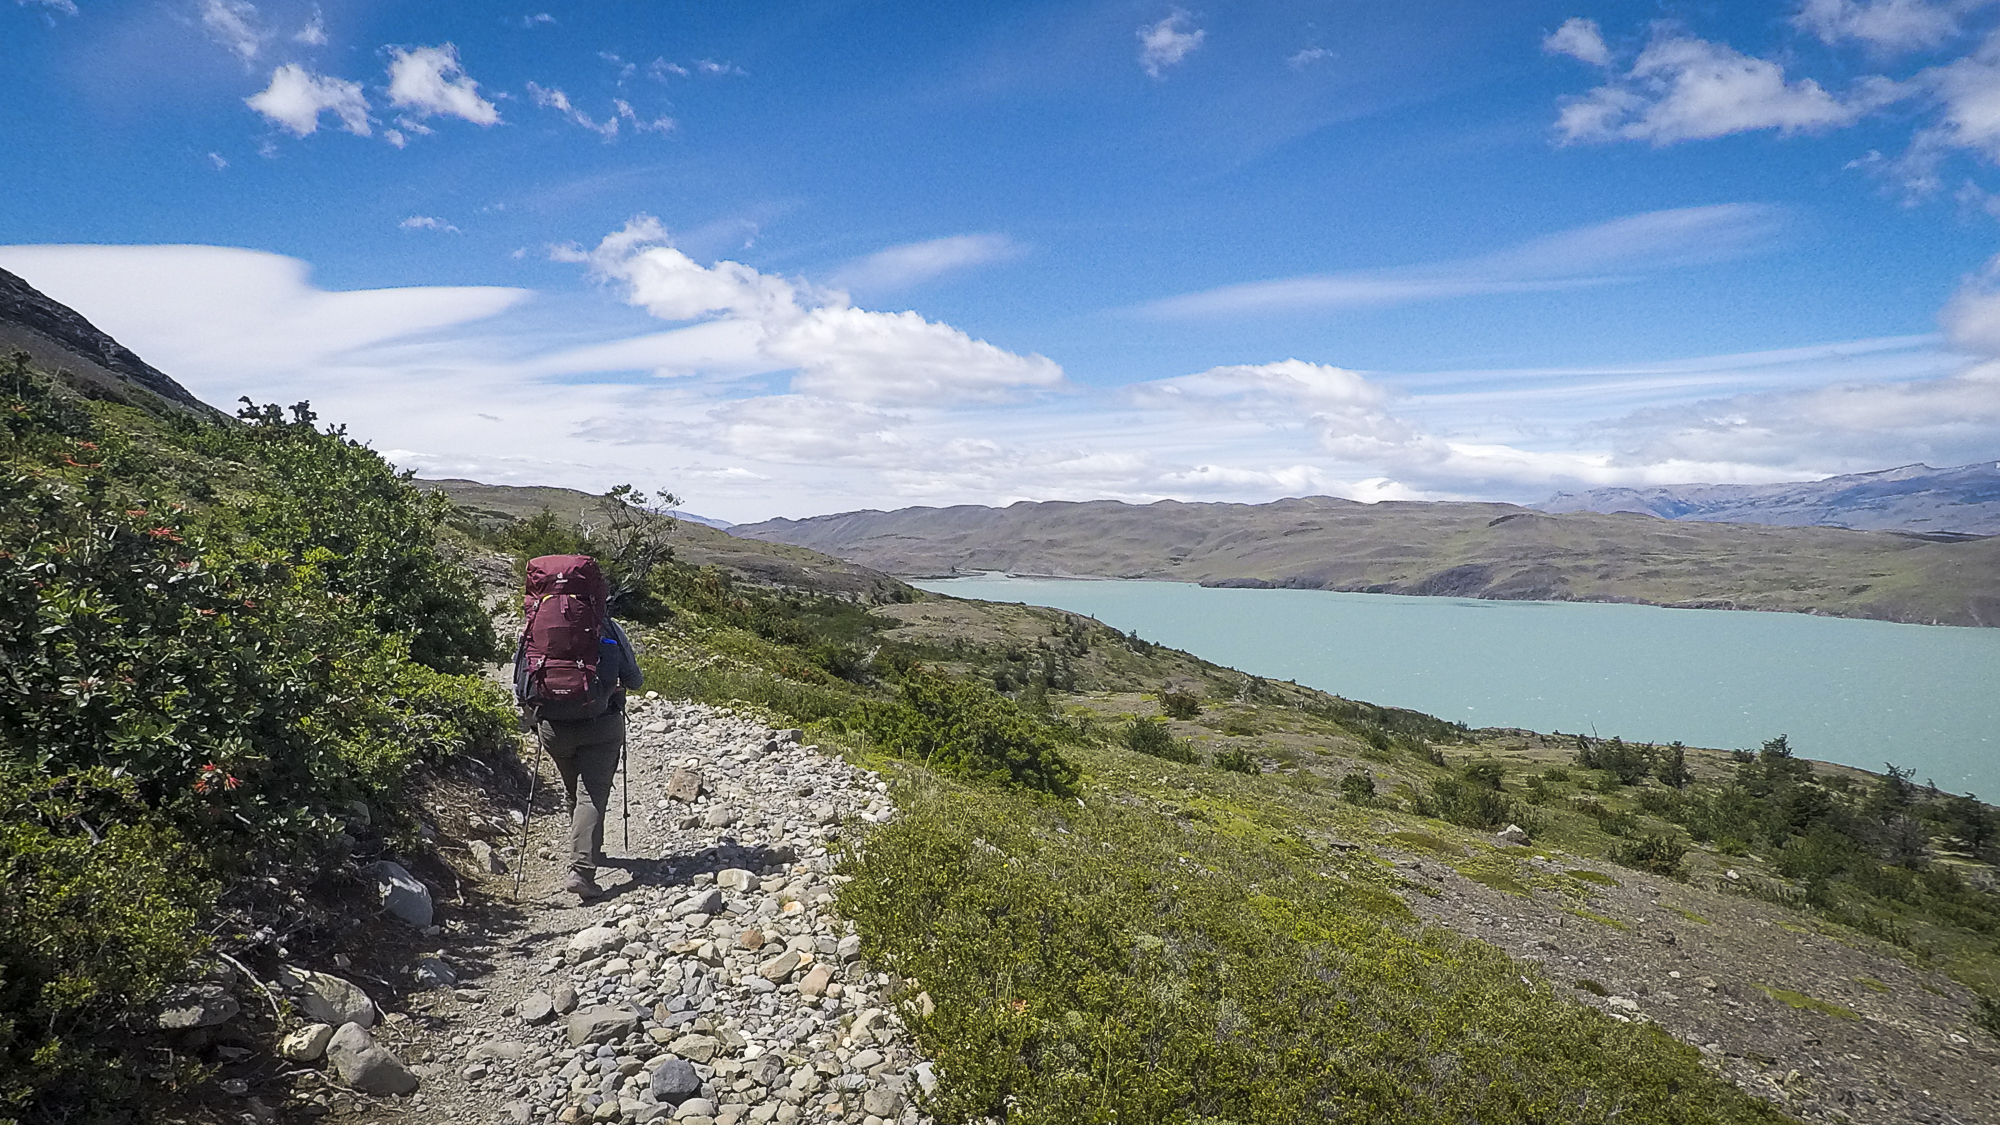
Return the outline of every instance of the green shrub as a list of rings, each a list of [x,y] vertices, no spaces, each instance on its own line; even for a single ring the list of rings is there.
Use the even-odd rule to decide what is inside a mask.
[[[1610,850],[1610,858],[1614,861],[1636,869],[1674,878],[1683,878],[1682,861],[1688,849],[1676,836],[1666,834],[1649,834],[1636,841],[1614,845]]]
[[[1621,738],[1599,741],[1578,735],[1577,742],[1576,764],[1582,768],[1606,771],[1612,785],[1636,785],[1652,772],[1652,754],[1649,747],[1624,743]]]
[[[1247,752],[1239,748],[1229,748],[1218,752],[1214,758],[1215,768],[1228,772],[1253,775],[1260,773],[1259,765]]]
[[[456,512],[443,493],[419,490],[375,452],[345,436],[344,428],[320,431],[307,404],[293,406],[294,420],[283,422],[275,405],[241,411],[249,426],[208,428],[200,433],[204,448],[247,460],[267,470],[261,485],[236,504],[216,507],[211,516],[294,564],[307,566],[331,594],[348,599],[382,633],[407,636],[411,659],[443,671],[466,674],[501,654],[473,578],[440,549],[438,534]]]
[[[1510,822],[1528,825],[1531,818],[1503,794],[1483,784],[1458,777],[1445,777],[1432,782],[1427,799],[1419,802],[1416,811],[1421,815],[1435,816],[1464,827],[1485,830],[1497,829]]]
[[[1186,764],[1193,764],[1199,760],[1195,752],[1182,740],[1173,738],[1163,723],[1135,718],[1120,731],[1120,740],[1128,749],[1155,757]]]
[[[1505,764],[1495,759],[1487,757],[1464,762],[1460,769],[1460,775],[1468,782],[1498,792],[1504,788]]]
[[[1376,795],[1376,786],[1373,776],[1366,771],[1353,771],[1343,777],[1340,784],[1340,789],[1343,799],[1352,804],[1365,806],[1373,803]]]
[[[1167,691],[1160,697],[1163,710],[1169,718],[1183,721],[1192,720],[1202,713],[1203,708],[1198,697],[1194,693],[1183,691]]]
[[[394,820],[403,776],[413,763],[505,744],[514,723],[504,692],[480,678],[446,673],[491,653],[492,637],[469,579],[436,544],[439,510],[365,447],[314,429],[302,403],[291,424],[260,417],[252,427],[157,419],[125,406],[79,403],[50,380],[20,369],[0,410],[11,467],[0,479],[0,777],[0,1117],[85,1120],[130,1105],[128,1053],[141,1049],[143,1008],[191,966],[219,895],[270,879],[305,889],[343,856],[334,806],[364,796]]]
[[[883,751],[920,762],[940,772],[969,779],[1063,795],[1071,792],[1080,775],[1078,768],[1061,756],[1047,733],[1015,703],[979,683],[956,680],[928,668],[918,668],[904,678],[896,702],[865,704],[860,713],[859,726]]]
[[[214,902],[215,890],[206,858],[148,815],[131,782],[102,767],[52,778],[34,776],[14,763],[0,783],[0,950],[5,972],[0,978],[0,1115],[40,1102],[48,1091],[85,1095],[64,1100],[91,1120],[133,1094],[133,1078],[94,1048],[92,1031],[121,1027],[157,1000],[204,944],[198,936]],[[93,1114],[88,1102],[110,1099]]]
[[[2000,1003],[1983,994],[1975,995],[1974,1023],[1997,1041],[2000,1041]]]

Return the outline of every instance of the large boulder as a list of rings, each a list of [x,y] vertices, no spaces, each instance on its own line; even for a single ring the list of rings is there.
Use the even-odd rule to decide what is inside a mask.
[[[573,1047],[591,1043],[612,1043],[638,1032],[641,1017],[628,1007],[601,1006],[580,1010],[571,1015],[568,1022],[568,1040]]]
[[[343,1083],[361,1092],[376,1095],[406,1095],[417,1090],[420,1081],[393,1053],[375,1043],[367,1030],[352,1022],[339,1027],[327,1045],[326,1056]]]
[[[385,909],[392,915],[412,926],[421,929],[430,927],[434,922],[434,905],[428,888],[401,866],[391,861],[383,860],[373,865],[371,872],[375,880],[377,892]]]
[[[377,1009],[366,992],[351,982],[333,975],[288,965],[280,967],[276,975],[279,983],[294,993],[300,1012],[309,1019],[336,1027],[353,1022],[365,1029],[371,1027],[377,1018]]]

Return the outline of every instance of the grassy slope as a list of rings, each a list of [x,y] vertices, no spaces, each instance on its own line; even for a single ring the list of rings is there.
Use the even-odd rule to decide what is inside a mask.
[[[2000,624],[2000,538],[1961,543],[1933,543],[1894,533],[1676,522],[1637,515],[1546,514],[1502,504],[1360,503],[1317,497],[1257,505],[1158,503],[1139,507],[1112,502],[1020,504],[1004,509],[958,508],[868,512],[738,527],[738,535],[798,544],[897,575],[935,575],[978,570],[1502,598],[1603,600],[1814,612],[1902,621],[1981,625]]]

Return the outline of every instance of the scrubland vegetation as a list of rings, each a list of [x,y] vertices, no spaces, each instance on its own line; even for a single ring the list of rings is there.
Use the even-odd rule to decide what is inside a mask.
[[[0,1116],[73,1120],[135,1113],[138,1075],[183,1082],[196,1074],[168,1053],[144,1054],[152,1006],[210,944],[293,923],[316,887],[351,876],[357,800],[378,811],[374,836],[412,830],[399,813],[400,788],[413,765],[507,740],[513,721],[503,694],[470,673],[496,646],[473,584],[437,542],[448,508],[408,487],[370,450],[315,427],[309,410],[247,409],[243,425],[222,425],[115,403],[84,401],[17,360],[0,380],[0,420],[7,464],[0,472],[0,969]]]

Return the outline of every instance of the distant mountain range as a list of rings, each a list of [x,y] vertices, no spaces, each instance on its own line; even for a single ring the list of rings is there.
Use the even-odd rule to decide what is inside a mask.
[[[220,413],[168,376],[152,366],[70,308],[40,292],[16,275],[0,268],[0,356],[19,350],[27,353],[35,365],[64,376],[84,394],[123,400],[131,397],[131,388],[139,388],[179,408],[207,415]]]
[[[1546,512],[1637,512],[1674,520],[1887,530],[1954,535],[2000,535],[2000,462],[1986,461],[1944,470],[1918,464],[1874,472],[1836,476],[1812,482],[1759,485],[1690,484],[1637,488],[1609,488],[1555,495],[1535,507]]]
[[[1780,610],[1930,623],[2000,626],[2000,539],[1841,529],[1670,521],[1637,514],[1549,513],[1507,504],[1392,502],[1368,504],[1328,497],[1305,497],[1263,504],[1068,502],[869,511],[733,526],[732,535],[802,546],[897,576],[943,576],[988,571],[1050,576],[1167,579],[1216,586],[1280,587],[1515,600],[1625,601],[1688,607]]]

